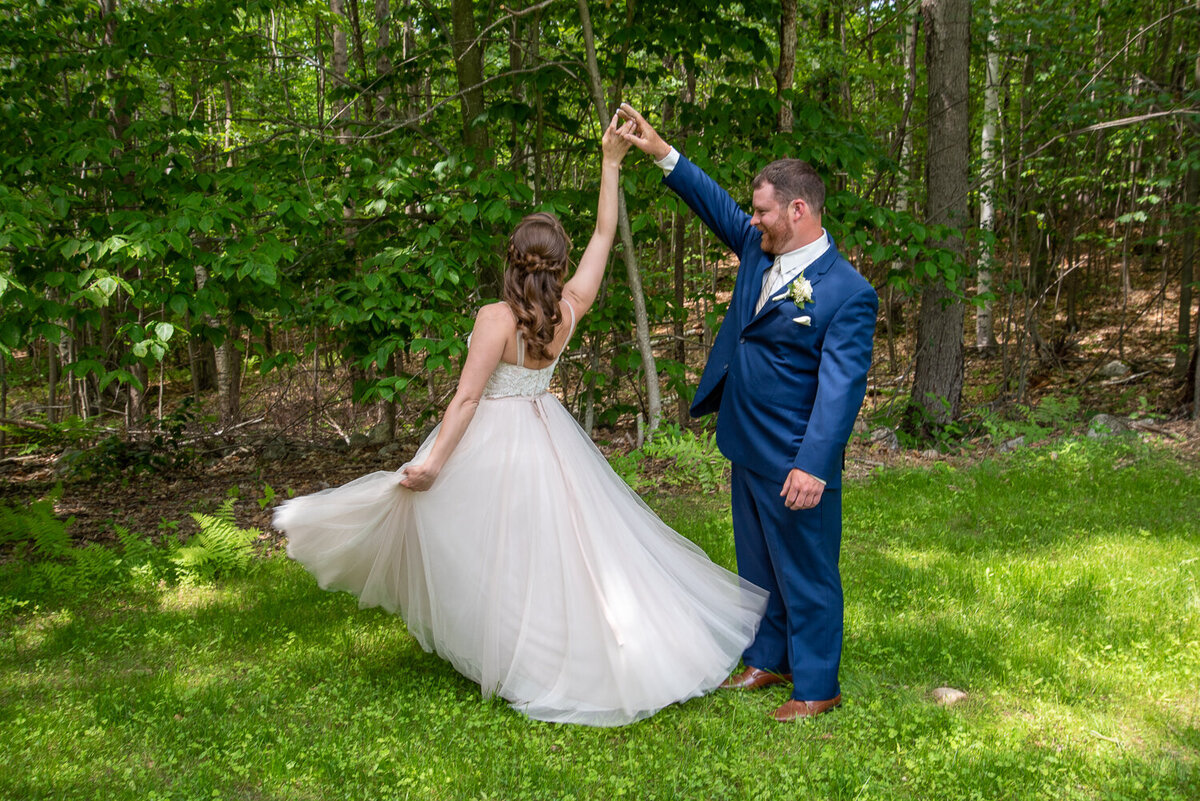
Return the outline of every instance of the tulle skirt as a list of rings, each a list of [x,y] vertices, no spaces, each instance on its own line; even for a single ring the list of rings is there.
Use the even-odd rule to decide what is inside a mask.
[[[532,719],[612,727],[645,718],[664,706],[709,692],[729,673],[755,634],[766,600],[766,593],[710,561],[702,550],[666,526],[611,469],[602,454],[552,394],[533,397],[485,398],[431,490],[417,494],[398,485],[401,471],[371,473],[342,486],[284,502],[276,511],[273,524],[288,535],[288,555],[305,565],[323,589],[351,591],[363,607],[377,606],[400,615],[423,648],[435,652],[480,685],[485,696],[499,695]],[[412,460],[421,463],[437,435],[433,432]]]

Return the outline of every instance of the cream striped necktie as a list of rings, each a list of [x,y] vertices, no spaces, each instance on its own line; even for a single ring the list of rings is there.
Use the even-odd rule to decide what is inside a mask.
[[[756,316],[770,298],[781,276],[781,264],[782,260],[780,256],[776,256],[772,267],[765,276],[759,298],[755,308]]]

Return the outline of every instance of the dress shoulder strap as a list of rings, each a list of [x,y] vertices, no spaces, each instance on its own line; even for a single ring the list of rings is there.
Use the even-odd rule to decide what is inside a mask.
[[[525,343],[521,329],[518,327],[516,334],[516,348],[517,350],[516,365],[524,368],[525,354]]]
[[[552,364],[556,364],[569,345],[575,329],[576,319],[574,309],[569,301],[565,301],[570,313],[570,328],[567,338],[559,352],[555,357]]]
[[[576,322],[576,318],[573,306],[569,301],[565,301],[570,313],[570,330],[567,340],[568,344],[575,330]]]

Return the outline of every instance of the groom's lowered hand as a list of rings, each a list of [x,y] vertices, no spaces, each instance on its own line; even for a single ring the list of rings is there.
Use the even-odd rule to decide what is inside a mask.
[[[785,500],[787,508],[794,511],[815,507],[820,500],[825,488],[825,483],[812,475],[794,467],[788,474],[780,494]]]
[[[621,129],[624,138],[657,161],[662,160],[671,152],[671,148],[645,119],[640,113],[627,103],[622,103],[617,113],[621,118],[635,123],[632,130]]]

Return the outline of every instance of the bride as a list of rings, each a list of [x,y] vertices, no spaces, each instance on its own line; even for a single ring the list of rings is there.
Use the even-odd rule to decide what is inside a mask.
[[[288,535],[288,555],[302,563],[324,589],[351,591],[363,607],[378,606],[402,616],[414,637],[480,686],[484,696],[499,695],[531,719],[612,727],[648,717],[664,706],[712,691],[729,673],[756,632],[767,594],[711,562],[699,548],[666,526],[612,470],[586,434],[547,388],[559,357],[598,292],[616,228],[619,168],[628,146],[614,118],[603,134],[601,185],[595,230],[571,280],[566,280],[571,244],[557,218],[547,213],[531,213],[513,230],[507,252],[502,301],[479,309],[457,391],[438,427],[400,471],[372,473],[342,486],[284,502],[275,513],[274,525]]]

